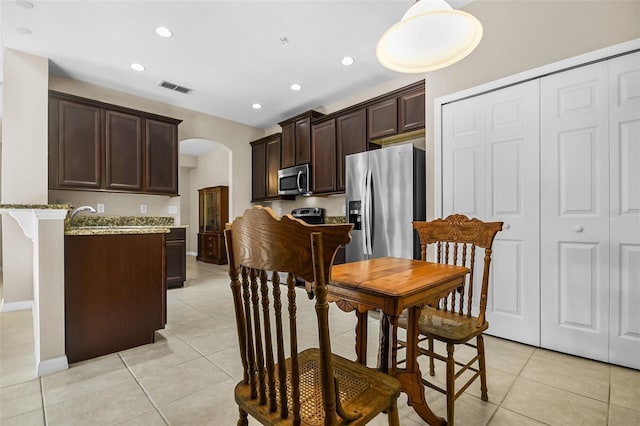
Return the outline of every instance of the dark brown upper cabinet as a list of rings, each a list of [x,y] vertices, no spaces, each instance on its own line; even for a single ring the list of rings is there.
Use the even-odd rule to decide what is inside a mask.
[[[336,118],[316,123],[312,126],[312,169],[311,167],[313,193],[328,193],[336,191]]]
[[[105,189],[124,190],[138,192],[142,191],[142,118],[138,116],[115,111],[105,110],[105,185]]]
[[[398,98],[398,110],[399,121],[398,132],[401,133],[418,129],[425,127],[425,91],[423,89],[418,91],[401,95]]]
[[[368,134],[369,141],[380,139],[424,128],[425,124],[425,90],[424,81],[420,81],[376,98],[370,101],[367,106]]]
[[[316,111],[311,110],[279,123],[282,129],[281,162],[281,167],[285,168],[303,164],[311,163],[311,124],[314,119],[323,115]]]
[[[255,202],[278,197],[278,171],[281,167],[280,159],[281,151],[281,133],[277,133],[252,142],[251,141],[252,162],[252,202]]]
[[[337,174],[336,191],[344,191],[345,187],[345,156],[356,153],[367,151],[367,119],[366,110],[364,108],[336,117],[336,137],[337,159],[336,170]]]
[[[146,177],[146,188],[148,192],[174,194],[178,194],[178,153],[177,126],[167,122],[150,119],[145,119],[145,149],[146,159],[145,163]]]
[[[367,108],[369,126],[368,131],[369,139],[375,139],[397,134],[398,126],[397,98],[390,99],[386,99],[372,105]]]
[[[380,148],[384,144],[403,138],[406,135],[396,136],[405,132],[408,139],[413,131],[424,128],[425,116],[425,106],[424,102],[425,84],[423,80],[335,112],[325,115],[312,110],[279,123],[283,133],[274,135],[252,142],[252,202],[292,197],[277,196],[277,169],[310,163],[312,192],[317,195],[327,195],[345,192],[345,156],[352,154]],[[276,146],[281,148],[277,156]]]
[[[148,113],[62,93],[49,91],[49,189],[64,189],[173,195],[178,195],[178,151],[177,128],[180,120]]]
[[[71,188],[98,189],[102,187],[101,163],[102,139],[102,113],[100,108],[71,101],[53,99],[49,104],[49,185],[59,188]]]
[[[264,140],[258,140],[251,143],[252,179],[252,202],[263,200],[266,198],[266,183],[267,179],[266,168],[266,144]]]
[[[267,198],[278,197],[278,172],[281,167],[280,151],[281,149],[281,142],[279,137],[269,139],[266,143],[266,148],[267,192]]]

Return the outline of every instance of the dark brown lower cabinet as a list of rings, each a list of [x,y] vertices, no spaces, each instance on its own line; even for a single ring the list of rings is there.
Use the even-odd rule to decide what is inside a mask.
[[[155,330],[164,328],[166,321],[166,280],[165,257],[165,234],[118,234],[114,235],[65,235],[65,344],[68,361],[72,363],[154,342]]]
[[[185,228],[171,228],[170,233],[166,235],[166,273],[167,287],[168,289],[183,287],[186,279],[186,232]]]

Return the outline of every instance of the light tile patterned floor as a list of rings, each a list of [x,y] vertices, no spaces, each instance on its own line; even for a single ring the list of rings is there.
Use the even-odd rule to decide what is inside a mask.
[[[37,378],[34,373],[32,318],[30,311],[0,313],[0,422],[2,426],[21,425],[234,425],[237,419],[237,409],[233,400],[233,387],[242,374],[237,354],[236,334],[226,267],[200,263],[188,256],[187,283],[185,288],[168,291],[168,326],[160,332],[156,343],[72,365],[68,370]],[[486,345],[488,372],[489,402],[481,401],[478,381],[456,402],[456,424],[461,425],[640,425],[640,372],[557,353],[487,336]],[[355,316],[340,311],[333,306],[331,310],[332,345],[334,352],[353,359]],[[401,395],[399,402],[402,425],[424,424],[406,403],[406,397]],[[375,365],[378,319],[370,318],[369,365]],[[445,412],[445,397],[429,389],[427,398],[434,411],[442,416]],[[300,346],[318,341],[311,325],[308,330],[302,330]],[[310,317],[304,324],[313,324],[313,310],[298,310],[300,317]],[[387,425],[386,415],[374,419],[373,425]],[[472,354],[461,349],[458,354],[463,358]],[[442,377],[442,368],[438,368],[436,377]]]

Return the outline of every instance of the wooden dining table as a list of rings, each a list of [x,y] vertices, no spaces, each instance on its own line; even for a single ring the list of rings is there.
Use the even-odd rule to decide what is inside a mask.
[[[375,309],[382,311],[381,327],[383,332],[380,341],[380,369],[396,377],[401,383],[402,391],[407,394],[408,402],[422,419],[432,425],[446,425],[445,419],[435,415],[429,407],[425,397],[425,391],[417,359],[419,334],[418,323],[421,307],[442,297],[463,284],[464,277],[471,271],[464,267],[391,257],[385,257],[332,266],[328,289],[329,299],[334,302],[344,311],[355,311],[357,316],[355,343],[357,361],[366,365],[367,353],[367,333],[368,311]],[[397,354],[398,342],[397,333],[399,317],[405,309],[408,310],[406,345],[406,360],[403,368],[398,368]]]

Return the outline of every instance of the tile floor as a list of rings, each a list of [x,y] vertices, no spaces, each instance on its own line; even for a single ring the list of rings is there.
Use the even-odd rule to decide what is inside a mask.
[[[186,288],[168,291],[168,328],[159,332],[155,343],[73,365],[67,370],[37,378],[33,371],[33,337],[30,311],[0,313],[0,425],[234,425],[237,419],[237,411],[233,398],[233,387],[242,374],[237,355],[235,327],[226,267],[199,263],[189,256]],[[456,424],[461,425],[640,425],[640,372],[544,350],[488,336],[486,340],[488,371],[489,402],[480,401],[477,381],[456,403]],[[335,352],[353,359],[354,316],[340,311],[333,306],[331,310],[332,345]],[[401,395],[399,402],[402,425],[424,424],[406,403],[406,397]],[[444,397],[429,389],[427,397],[434,411],[442,416],[445,412]],[[378,320],[370,318],[370,366],[375,364],[375,344]],[[301,346],[313,344],[315,338],[312,330],[302,330]],[[313,318],[313,309],[298,309],[299,316]],[[375,418],[374,425],[387,425],[386,415]],[[463,350],[458,353],[463,357],[470,353]]]

